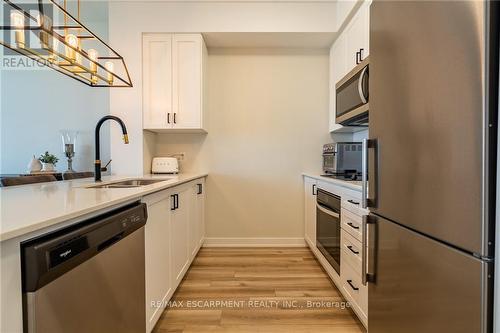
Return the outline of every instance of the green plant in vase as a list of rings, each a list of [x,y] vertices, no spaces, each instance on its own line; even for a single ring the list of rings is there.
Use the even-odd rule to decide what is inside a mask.
[[[42,164],[42,170],[40,171],[48,172],[52,172],[56,171],[55,166],[59,160],[55,155],[51,154],[47,151],[39,157],[39,159]]]

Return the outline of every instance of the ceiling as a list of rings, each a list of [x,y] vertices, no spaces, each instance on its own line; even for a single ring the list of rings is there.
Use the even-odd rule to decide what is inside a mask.
[[[205,42],[208,48],[283,48],[306,49],[329,49],[338,34],[333,32],[322,32],[320,33],[312,32],[227,32],[203,32]]]

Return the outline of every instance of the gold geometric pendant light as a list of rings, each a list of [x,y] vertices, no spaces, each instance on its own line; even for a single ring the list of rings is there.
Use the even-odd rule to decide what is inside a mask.
[[[62,5],[56,0],[36,0],[30,3],[19,1],[15,3],[10,0],[3,0],[7,6],[4,5],[4,20],[9,24],[1,26],[0,44],[11,50],[28,57],[57,71],[73,78],[92,87],[132,87],[130,76],[123,58],[108,45],[80,22],[80,0],[77,1],[78,11],[77,18],[70,14],[65,0]],[[9,12],[5,13],[6,8]]]

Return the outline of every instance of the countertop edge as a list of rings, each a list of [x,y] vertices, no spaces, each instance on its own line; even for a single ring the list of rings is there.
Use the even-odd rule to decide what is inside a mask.
[[[352,182],[335,179],[327,177],[324,177],[318,174],[303,172],[302,175],[303,177],[307,177],[315,179],[333,184],[339,186],[343,187],[360,192],[362,191],[362,187],[361,185],[353,184]]]
[[[173,182],[170,180],[166,180],[164,184],[156,183],[157,186],[152,188],[144,187],[144,191],[132,194],[91,207],[87,208],[68,214],[55,217],[51,219],[47,219],[32,223],[32,224],[15,229],[0,232],[0,242],[8,241],[8,240],[20,237],[33,232],[72,220],[115,206],[128,202],[131,202],[135,200],[160,191],[187,183],[193,180],[207,177],[209,173],[202,173],[198,174],[194,174],[180,180]]]

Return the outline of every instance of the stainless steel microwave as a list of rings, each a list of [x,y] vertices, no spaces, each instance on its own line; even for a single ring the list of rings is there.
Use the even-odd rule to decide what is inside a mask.
[[[336,85],[336,123],[346,126],[368,126],[369,100],[369,58],[366,58],[341,80]]]

